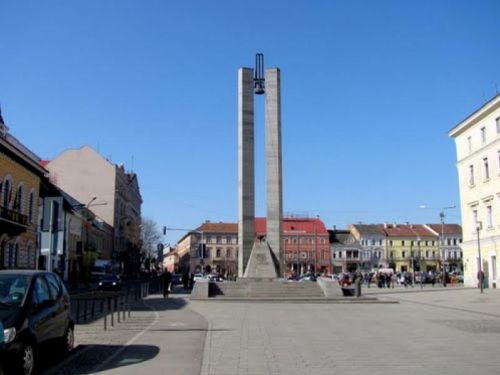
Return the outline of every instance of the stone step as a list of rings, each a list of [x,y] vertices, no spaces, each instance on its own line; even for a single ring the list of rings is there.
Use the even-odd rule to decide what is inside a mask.
[[[212,283],[210,287],[210,296],[221,296],[241,298],[246,297],[258,298],[273,297],[293,298],[296,297],[324,297],[324,293],[317,283],[313,282],[287,282],[279,280],[247,280],[235,282]]]

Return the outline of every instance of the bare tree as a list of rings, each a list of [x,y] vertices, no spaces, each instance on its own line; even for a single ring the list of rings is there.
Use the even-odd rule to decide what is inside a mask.
[[[142,250],[145,259],[156,258],[157,252],[157,246],[160,242],[162,237],[160,232],[155,221],[151,219],[147,218],[142,218],[141,234],[142,246]]]

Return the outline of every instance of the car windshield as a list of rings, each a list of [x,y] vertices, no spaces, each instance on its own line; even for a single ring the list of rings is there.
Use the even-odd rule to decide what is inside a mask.
[[[102,280],[109,281],[115,281],[119,280],[119,277],[116,275],[105,275],[107,276],[103,276]]]
[[[11,305],[20,305],[22,302],[26,293],[27,293],[30,277],[25,275],[12,275],[0,275],[0,303],[4,305],[6,304]]]

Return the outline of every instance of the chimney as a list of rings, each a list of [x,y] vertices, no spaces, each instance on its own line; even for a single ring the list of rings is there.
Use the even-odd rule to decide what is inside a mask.
[[[384,229],[387,229],[388,227],[387,221],[386,223],[385,221],[383,225]]]

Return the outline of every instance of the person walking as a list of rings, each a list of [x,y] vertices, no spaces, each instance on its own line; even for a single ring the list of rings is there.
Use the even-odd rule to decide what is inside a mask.
[[[172,278],[172,274],[166,269],[162,274],[161,278],[163,289],[163,294],[164,298],[167,298],[170,292]]]
[[[187,290],[189,286],[189,274],[186,270],[183,274],[182,278],[183,286],[184,290]]]

